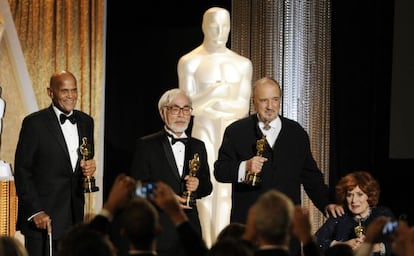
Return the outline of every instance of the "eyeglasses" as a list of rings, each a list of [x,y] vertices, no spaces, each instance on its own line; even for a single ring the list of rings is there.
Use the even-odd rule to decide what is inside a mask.
[[[169,112],[173,115],[178,115],[180,112],[181,110],[184,115],[188,115],[191,114],[192,110],[193,110],[192,107],[188,106],[180,107],[175,105],[173,106],[165,106]]]

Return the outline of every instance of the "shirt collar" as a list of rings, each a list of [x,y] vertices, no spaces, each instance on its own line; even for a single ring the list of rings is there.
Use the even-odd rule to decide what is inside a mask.
[[[59,119],[60,114],[63,114],[69,116],[72,114],[73,114],[73,110],[68,114],[63,113],[62,111],[58,109],[55,105],[51,105],[53,106],[53,109],[58,119]]]
[[[269,123],[269,126],[272,128],[276,128],[281,127],[281,121],[278,115],[276,118]],[[259,121],[258,126],[259,124],[260,129],[263,130],[264,124],[264,122],[260,121],[259,116],[257,116]]]

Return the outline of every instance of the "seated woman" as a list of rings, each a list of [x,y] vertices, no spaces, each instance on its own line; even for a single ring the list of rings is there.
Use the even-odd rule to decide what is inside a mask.
[[[344,215],[336,218],[331,217],[327,219],[325,223],[319,228],[315,234],[317,242],[322,250],[324,251],[331,246],[340,243],[348,244],[354,251],[361,245],[365,238],[364,232],[368,224],[377,217],[384,216],[394,219],[394,215],[389,208],[382,206],[377,206],[380,194],[380,187],[378,182],[368,172],[362,171],[357,171],[342,177],[336,186],[336,198],[338,202],[343,205],[346,211]],[[373,255],[391,255],[391,241],[385,237],[382,242],[374,245]]]

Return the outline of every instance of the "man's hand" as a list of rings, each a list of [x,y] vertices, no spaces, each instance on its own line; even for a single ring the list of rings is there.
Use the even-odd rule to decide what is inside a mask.
[[[343,215],[345,211],[342,205],[334,204],[330,204],[325,207],[325,216],[327,217],[331,216],[335,218]]]
[[[246,161],[246,169],[248,172],[255,173],[260,173],[262,170],[263,165],[267,160],[267,158],[259,156],[255,156],[250,159]]]
[[[36,228],[40,229],[44,229],[46,230],[50,224],[51,220],[50,216],[43,211],[34,216],[32,220],[36,227]]]
[[[186,187],[187,191],[189,191],[193,192],[197,190],[199,185],[199,179],[196,177],[191,176],[187,175],[186,175],[184,179],[185,181],[186,179]]]
[[[96,169],[96,163],[94,159],[91,159],[87,160],[81,160],[80,162],[80,166],[82,170],[83,175],[86,177],[91,176],[95,173]]]

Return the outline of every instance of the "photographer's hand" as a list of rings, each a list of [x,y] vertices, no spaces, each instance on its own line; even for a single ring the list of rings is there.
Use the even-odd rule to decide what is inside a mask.
[[[399,256],[403,256],[414,255],[414,227],[408,225],[407,221],[399,219],[398,226],[394,240],[393,238],[392,247],[392,251],[393,255]]]
[[[180,207],[184,209],[192,209],[192,207],[191,206],[187,206],[187,202],[186,198],[183,197],[178,195],[175,195],[175,196],[177,200],[180,204]]]
[[[110,212],[113,215],[119,210],[126,206],[131,197],[136,185],[135,179],[124,174],[119,174],[115,180],[110,192],[108,198],[104,204],[103,208]]]
[[[381,242],[382,232],[384,226],[390,219],[389,217],[381,216],[380,216],[376,218],[368,225],[365,236],[366,236],[365,241],[365,242],[370,243],[372,244]]]
[[[176,226],[188,220],[187,216],[184,212],[181,204],[179,201],[181,198],[177,196],[174,192],[166,183],[162,182],[157,182],[154,191],[154,195],[153,200],[157,206],[166,212]]]

